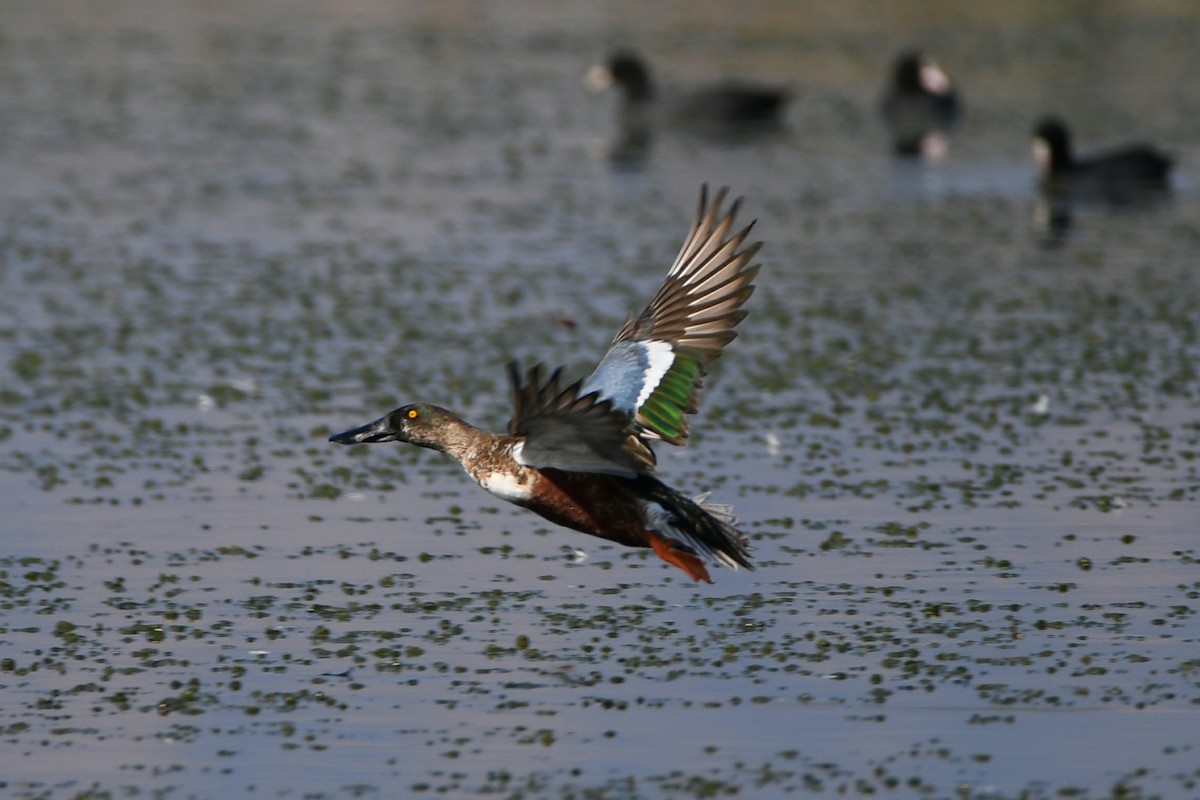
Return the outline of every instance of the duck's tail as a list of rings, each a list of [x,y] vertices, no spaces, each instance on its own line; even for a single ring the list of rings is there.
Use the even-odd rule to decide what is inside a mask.
[[[755,569],[750,560],[748,538],[735,527],[736,521],[730,505],[706,503],[707,494],[692,500],[680,494],[652,476],[644,475],[637,479],[639,494],[650,503],[653,511],[651,529],[647,533],[650,544],[660,558],[685,571],[693,580],[711,582],[703,559],[735,568]]]

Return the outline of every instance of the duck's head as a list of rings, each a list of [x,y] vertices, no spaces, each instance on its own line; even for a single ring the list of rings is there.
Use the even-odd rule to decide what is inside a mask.
[[[462,426],[462,420],[453,413],[434,405],[420,403],[403,406],[374,421],[362,426],[331,436],[329,441],[345,445],[399,441],[443,451],[452,432]]]

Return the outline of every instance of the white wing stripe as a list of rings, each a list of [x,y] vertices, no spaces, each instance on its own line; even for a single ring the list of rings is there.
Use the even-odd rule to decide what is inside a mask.
[[[659,384],[674,362],[674,348],[669,342],[654,340],[648,340],[640,343],[644,350],[647,360],[647,365],[640,394],[637,399],[636,408],[640,409]]]

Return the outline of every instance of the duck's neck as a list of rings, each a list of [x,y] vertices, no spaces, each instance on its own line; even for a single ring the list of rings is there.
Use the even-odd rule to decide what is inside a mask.
[[[419,439],[415,437],[410,441],[414,444],[443,452],[451,456],[461,463],[471,460],[480,452],[492,448],[501,437],[484,429],[475,426],[456,416],[447,414],[435,436]]]

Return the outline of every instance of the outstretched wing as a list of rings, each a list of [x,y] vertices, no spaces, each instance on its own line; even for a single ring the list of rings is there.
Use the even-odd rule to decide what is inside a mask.
[[[641,315],[626,321],[595,371],[582,382],[581,394],[593,393],[634,418],[642,429],[642,435],[682,446],[690,433],[686,415],[696,412],[706,369],[736,335],[733,329],[747,314],[742,307],[753,291],[752,281],[760,266],[750,263],[762,242],[742,246],[755,222],[731,234],[742,199],[736,199],[723,214],[721,208],[729,190],[722,188],[709,206],[707,186],[702,187],[696,220],[662,286]]]
[[[517,363],[511,362],[508,367],[513,399],[514,413],[508,428],[510,435],[523,437],[514,452],[515,460],[526,466],[576,472],[608,474],[629,478],[652,471],[654,464],[652,454],[633,433],[634,427],[631,417],[594,393],[581,394],[581,381],[560,389],[561,367],[545,379],[545,366],[538,364],[530,369],[523,381]]]

